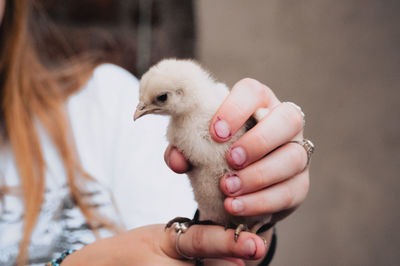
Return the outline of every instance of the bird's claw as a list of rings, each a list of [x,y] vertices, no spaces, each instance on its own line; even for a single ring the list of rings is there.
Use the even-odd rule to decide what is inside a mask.
[[[249,231],[248,227],[247,226],[243,224],[239,224],[236,228],[234,234],[234,241],[237,242],[240,234],[243,231]]]
[[[198,218],[194,217],[195,218],[191,219],[184,217],[176,217],[168,222],[165,227],[165,229],[167,229],[171,227],[174,223],[185,223],[185,226],[188,228],[193,225],[221,225],[210,220],[207,220],[199,221]]]
[[[171,227],[174,223],[185,223],[187,227],[189,227],[194,224],[195,224],[195,221],[191,219],[184,217],[177,217],[171,220],[166,224],[165,229],[167,229]]]
[[[219,224],[209,220],[200,221],[195,219],[191,219],[184,217],[176,217],[168,222],[165,227],[165,229],[167,229],[171,227],[174,223],[185,223],[185,226],[188,228],[193,225],[221,225]],[[249,231],[248,225],[240,224],[236,227],[234,234],[234,241],[237,242],[241,232],[244,231]],[[231,227],[225,225],[225,230],[226,230]]]

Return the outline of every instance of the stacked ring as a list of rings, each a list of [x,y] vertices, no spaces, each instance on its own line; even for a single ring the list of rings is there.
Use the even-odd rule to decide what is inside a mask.
[[[186,223],[178,223],[178,222],[174,224],[174,228],[176,232],[175,245],[176,251],[179,255],[188,260],[193,260],[196,258],[194,257],[188,256],[183,253],[180,248],[179,243],[180,236],[187,231],[188,227]]]
[[[303,170],[307,168],[310,162],[311,158],[312,155],[315,150],[315,146],[311,141],[307,139],[303,139],[302,141],[295,140],[287,142],[290,143],[296,143],[302,146],[305,150],[307,154],[307,161],[305,166]]]

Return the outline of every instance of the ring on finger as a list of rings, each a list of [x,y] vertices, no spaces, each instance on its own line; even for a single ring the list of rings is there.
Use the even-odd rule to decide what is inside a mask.
[[[287,142],[290,143],[296,143],[302,146],[305,150],[307,154],[307,161],[305,166],[303,170],[305,170],[309,165],[311,158],[312,155],[315,150],[315,146],[311,141],[307,139],[303,139],[302,141],[295,140]]]
[[[188,228],[187,223],[175,223],[174,226],[174,228],[176,232],[175,244],[176,252],[182,257],[188,260],[194,260],[197,258],[189,256],[188,256],[184,254],[180,248],[179,241],[181,234],[185,233],[186,232]]]

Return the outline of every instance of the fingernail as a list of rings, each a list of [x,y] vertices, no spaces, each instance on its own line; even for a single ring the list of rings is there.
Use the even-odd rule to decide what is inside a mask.
[[[235,199],[234,198],[231,204],[232,208],[235,213],[239,213],[243,211],[244,210],[244,206],[241,200]]]
[[[244,250],[246,254],[250,257],[254,257],[256,253],[256,245],[254,240],[253,239],[249,239],[245,241],[244,246]]]
[[[246,160],[246,154],[243,148],[241,147],[236,147],[231,150],[230,155],[234,163],[238,166],[239,166],[243,165]]]
[[[232,194],[236,192],[240,189],[241,184],[240,180],[237,175],[233,174],[234,175],[227,176],[225,180],[225,183],[227,191]]]
[[[229,126],[227,122],[223,120],[217,120],[214,124],[214,130],[216,135],[220,138],[224,139],[230,137],[231,135]]]

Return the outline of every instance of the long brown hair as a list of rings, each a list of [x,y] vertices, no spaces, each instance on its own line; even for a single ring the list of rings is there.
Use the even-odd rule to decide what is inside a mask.
[[[6,8],[2,24],[0,28],[0,89],[1,96],[0,121],[3,139],[11,144],[20,179],[20,194],[23,199],[25,212],[23,237],[20,244],[20,251],[16,264],[21,265],[26,263],[27,255],[27,248],[42,205],[45,185],[45,164],[35,124],[36,119],[41,123],[57,149],[65,167],[71,194],[92,228],[96,228],[101,224],[111,229],[116,229],[115,225],[100,216],[86,204],[82,197],[82,189],[78,184],[78,180],[91,179],[88,175],[84,173],[77,158],[66,114],[64,109],[66,99],[85,84],[97,63],[87,57],[83,61],[82,56],[76,57],[66,57],[62,63],[52,63],[51,69],[43,63],[39,55],[32,32],[36,32],[33,11],[35,7],[32,0],[13,0],[6,2]],[[3,185],[0,189],[0,200],[4,194],[15,190]]]

